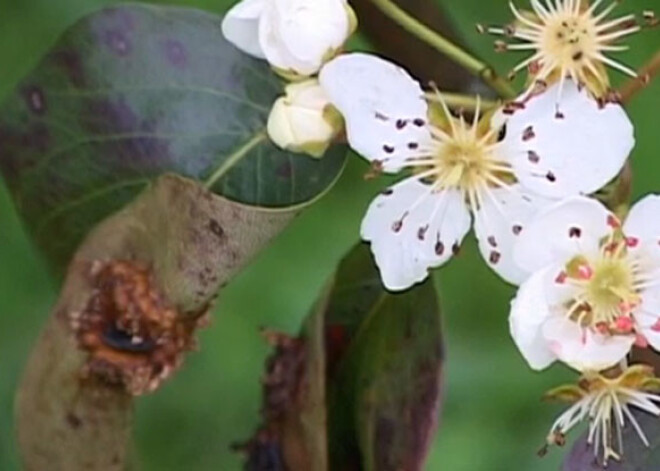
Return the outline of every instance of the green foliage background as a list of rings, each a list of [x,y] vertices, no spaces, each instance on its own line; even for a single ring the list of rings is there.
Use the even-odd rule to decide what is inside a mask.
[[[229,451],[229,443],[248,437],[258,422],[261,365],[268,350],[256,331],[263,325],[294,333],[338,260],[357,238],[360,218],[381,182],[362,182],[366,167],[358,158],[352,158],[348,170],[334,190],[306,213],[221,294],[212,327],[201,333],[202,351],[191,355],[179,375],[154,395],[139,402],[136,437],[142,469],[163,471],[240,470],[240,458]],[[535,455],[559,406],[541,404],[538,398],[545,390],[572,376],[560,366],[543,375],[529,371],[509,339],[506,317],[512,290],[493,276],[481,262],[471,240],[458,257],[436,277],[444,305],[448,353],[443,421],[427,467],[451,471],[558,470],[562,452],[556,451],[542,460]],[[30,349],[56,296],[56,289],[47,276],[44,264],[29,242],[3,186],[0,190],[0,471],[20,470],[13,435],[13,394]],[[67,25],[84,13],[115,2],[103,0],[0,0],[0,101],[26,72],[29,71]],[[656,82],[631,104],[630,113],[636,126],[638,142],[633,158],[636,176],[635,195],[660,189],[660,154],[656,116],[660,106],[660,83]],[[494,55],[490,40],[474,33],[474,22],[498,22],[508,19],[505,0],[438,0],[458,25],[467,43],[505,71],[514,58]],[[660,30],[655,29],[630,40],[632,51],[623,55],[627,63],[639,67],[660,45]],[[226,9],[232,0],[171,0],[157,2],[201,7],[218,13]],[[630,0],[620,12],[658,7],[657,0]]]

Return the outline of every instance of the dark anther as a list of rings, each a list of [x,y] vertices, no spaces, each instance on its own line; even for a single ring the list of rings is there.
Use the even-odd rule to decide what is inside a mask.
[[[528,141],[534,138],[535,134],[533,126],[530,125],[523,131],[522,138],[523,141]]]
[[[532,150],[528,151],[528,159],[530,162],[535,164],[539,162],[540,160],[540,158],[538,154],[534,151],[530,151]]]
[[[499,130],[498,132],[497,141],[500,142],[504,140],[506,136],[507,132],[507,127],[505,123]]]

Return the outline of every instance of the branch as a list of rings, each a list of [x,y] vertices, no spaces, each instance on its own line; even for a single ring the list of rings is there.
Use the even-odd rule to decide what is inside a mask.
[[[391,0],[372,0],[374,4],[385,14],[411,34],[429,45],[463,67],[474,75],[482,79],[503,98],[513,98],[517,95],[508,81],[498,75],[493,68],[445,38],[410,15]]]
[[[153,391],[181,366],[185,353],[195,347],[194,335],[220,289],[262,248],[291,221],[296,211],[267,211],[234,203],[209,192],[195,182],[167,174],[159,179],[125,209],[107,219],[91,232],[72,260],[60,297],[28,363],[18,394],[16,408],[19,444],[26,471],[126,470],[129,465],[130,439],[133,397]]]
[[[639,77],[628,80],[619,90],[618,94],[622,103],[628,103],[636,94],[647,86],[650,82],[660,71],[660,51],[658,51],[652,58],[638,73]]]

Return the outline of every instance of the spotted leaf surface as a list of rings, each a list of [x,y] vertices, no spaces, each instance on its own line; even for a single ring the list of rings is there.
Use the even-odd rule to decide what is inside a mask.
[[[341,263],[327,302],[325,314],[325,333],[327,361],[330,433],[329,438],[330,470],[359,469],[370,471],[422,470],[437,422],[441,388],[441,370],[443,353],[439,302],[432,283],[428,281],[402,294],[393,294],[383,289],[366,245],[358,245]]]
[[[0,110],[0,166],[26,225],[55,268],[61,268],[92,225],[124,205],[157,176],[171,171],[201,182],[218,194],[240,203],[267,208],[281,208],[306,204],[325,191],[336,179],[344,165],[345,149],[335,147],[320,161],[278,150],[265,138],[265,123],[271,105],[283,86],[266,65],[243,54],[223,39],[220,28],[221,17],[190,9],[130,5],[97,11],[76,23],[61,38],[32,73],[24,79]]]

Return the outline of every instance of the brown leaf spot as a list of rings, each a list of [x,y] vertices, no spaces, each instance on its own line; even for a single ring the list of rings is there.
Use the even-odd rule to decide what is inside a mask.
[[[174,39],[168,39],[162,45],[165,56],[168,62],[175,67],[181,69],[185,68],[188,62],[188,55],[186,49],[182,43],[178,40]]]
[[[220,239],[224,239],[225,237],[225,233],[223,229],[220,225],[217,220],[216,220],[212,218],[209,221],[209,230]]]
[[[83,312],[69,314],[70,323],[81,349],[90,353],[83,373],[87,376],[102,380],[108,384],[120,386],[132,395],[140,395],[154,391],[182,364],[185,352],[191,350],[195,344],[193,335],[203,314],[196,316],[180,316],[178,311],[170,305],[155,285],[155,281],[149,268],[139,262],[114,260],[109,262],[96,262],[92,267],[91,282],[94,290]]]
[[[67,424],[73,429],[77,429],[81,427],[83,423],[82,422],[82,421],[78,416],[71,412],[68,412],[65,417]]]
[[[109,49],[117,55],[123,57],[127,56],[131,51],[132,47],[131,43],[126,34],[122,31],[118,29],[112,29],[105,32],[104,37],[104,42]]]

